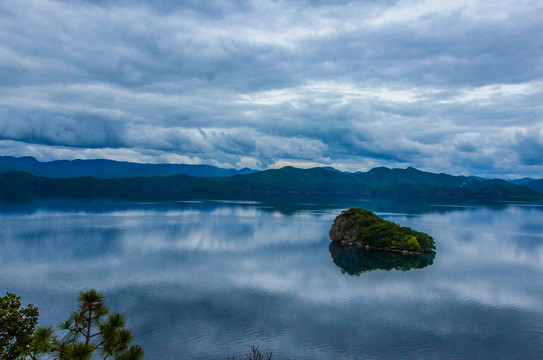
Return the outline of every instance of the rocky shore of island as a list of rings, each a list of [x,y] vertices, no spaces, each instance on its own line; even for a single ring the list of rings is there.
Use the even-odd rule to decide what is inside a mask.
[[[419,255],[431,253],[435,253],[436,248],[434,240],[430,235],[410,229],[389,221],[382,219],[372,212],[368,210],[357,208],[353,208],[344,211],[336,217],[330,230],[329,234],[331,241],[344,246],[350,246],[369,250],[384,251],[406,255]]]

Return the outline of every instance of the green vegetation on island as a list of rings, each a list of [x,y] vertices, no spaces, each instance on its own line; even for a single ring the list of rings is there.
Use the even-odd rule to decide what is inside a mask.
[[[352,208],[343,212],[337,216],[330,230],[329,235],[331,240],[342,245],[351,246],[368,249],[382,250],[412,254],[434,253],[436,248],[433,238],[427,234],[413,230],[385,220],[380,218],[372,212],[364,209]]]

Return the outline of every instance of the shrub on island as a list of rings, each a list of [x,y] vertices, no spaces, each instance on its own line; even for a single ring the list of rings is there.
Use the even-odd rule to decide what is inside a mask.
[[[380,218],[372,212],[364,209],[356,208],[352,208],[344,211],[335,219],[329,233],[331,240],[342,245],[359,247],[360,248],[398,252],[406,254],[414,254],[431,253],[435,252],[436,247],[433,239],[430,235],[410,229]]]

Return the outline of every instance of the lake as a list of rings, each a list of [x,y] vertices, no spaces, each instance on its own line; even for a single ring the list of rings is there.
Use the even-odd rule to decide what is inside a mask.
[[[133,330],[135,342],[144,347],[147,359],[223,359],[248,353],[251,344],[258,345],[263,352],[273,352],[273,359],[534,359],[542,357],[543,340],[533,333],[543,329],[543,206],[539,204],[465,205],[433,205],[370,201],[329,202],[324,204],[276,202],[221,202],[137,203],[44,201],[25,205],[4,205],[0,207],[0,293],[13,292],[40,308],[40,325],[54,325],[67,318],[80,291],[93,288],[103,292],[111,309],[127,314],[127,327]],[[328,232],[335,216],[350,206],[365,207],[386,219],[432,235],[437,243],[437,256],[426,263],[401,262],[388,266],[388,258],[375,254],[360,254],[330,247]]]

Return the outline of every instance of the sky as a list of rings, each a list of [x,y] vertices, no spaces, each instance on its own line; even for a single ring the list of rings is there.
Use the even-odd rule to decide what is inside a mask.
[[[331,166],[348,171],[367,170],[379,166],[404,168],[410,166],[431,172],[500,177],[543,177],[543,3],[539,1],[417,0],[400,1],[296,0],[291,1],[157,0],[81,1],[17,0],[0,2],[0,155],[33,156],[40,160],[108,158],[115,160],[155,163],[209,164],[224,167],[264,169],[292,165],[300,167]]]

